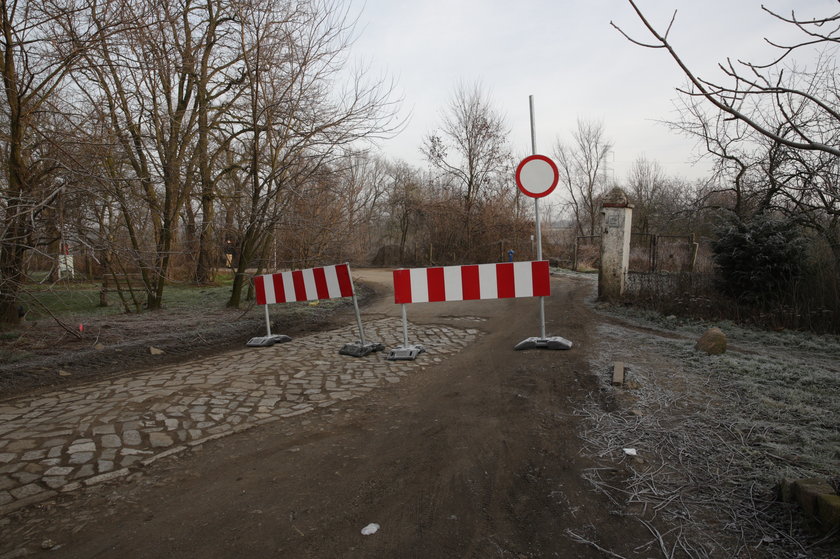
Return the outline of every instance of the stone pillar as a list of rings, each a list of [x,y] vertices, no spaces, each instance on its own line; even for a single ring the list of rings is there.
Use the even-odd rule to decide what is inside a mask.
[[[611,301],[618,300],[624,292],[626,277],[629,266],[632,213],[633,205],[628,203],[627,195],[620,189],[616,187],[605,196],[602,203],[601,218],[601,243],[598,291],[599,300]]]

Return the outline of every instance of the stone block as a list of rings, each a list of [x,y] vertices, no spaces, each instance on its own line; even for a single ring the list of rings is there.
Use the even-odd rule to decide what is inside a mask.
[[[149,436],[150,443],[153,448],[157,448],[171,446],[174,442],[171,437],[163,433],[156,433],[150,433]]]
[[[105,434],[101,439],[101,444],[103,448],[118,448],[122,446],[122,442],[119,436],[115,434]]]
[[[84,452],[95,452],[97,449],[95,443],[92,441],[88,441],[90,442],[75,443],[68,448],[67,452],[72,455],[77,453]]]
[[[625,380],[625,366],[623,362],[615,362],[613,369],[612,381],[612,385],[617,386],[622,385]]]
[[[47,470],[44,474],[46,476],[66,476],[73,472],[74,468],[70,467],[55,466]]]
[[[34,450],[26,452],[19,458],[23,461],[30,461],[43,459],[46,455],[47,452],[44,448],[39,450]]]
[[[817,518],[817,500],[822,495],[834,495],[833,489],[825,480],[816,478],[810,478],[797,480],[794,485],[794,492],[796,499],[807,515],[813,518]]]
[[[59,489],[66,485],[67,481],[64,477],[56,476],[43,477],[43,481],[50,489]]]
[[[31,483],[14,489],[13,488],[10,492],[15,499],[19,500],[31,497],[44,491],[44,489],[33,483]]]
[[[94,456],[94,452],[79,452],[71,455],[68,462],[74,465],[84,464],[92,460]]]
[[[840,529],[840,495],[823,493],[818,496],[816,500],[816,516],[820,523],[821,529],[826,532]]]

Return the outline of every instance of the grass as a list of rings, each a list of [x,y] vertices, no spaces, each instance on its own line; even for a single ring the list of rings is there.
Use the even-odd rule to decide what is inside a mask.
[[[795,330],[782,330],[776,331],[741,325],[725,320],[714,321],[700,320],[683,316],[665,315],[656,311],[624,305],[604,306],[599,309],[607,314],[628,320],[651,328],[688,334],[699,334],[713,326],[717,326],[727,333],[730,343],[754,346],[768,346],[772,348],[815,351],[819,354],[832,352],[836,355],[840,355],[840,336],[829,334],[817,334]]]
[[[27,284],[20,296],[20,302],[28,309],[27,320],[37,320],[49,318],[51,314],[59,318],[65,317],[82,316],[98,317],[125,313],[125,308],[116,290],[110,290],[108,294],[109,307],[99,307],[101,284],[88,282],[61,282],[52,285],[34,284]],[[196,286],[184,283],[167,285],[164,290],[163,305],[165,309],[193,308],[224,308],[230,295],[231,276],[223,275],[214,286]],[[145,302],[145,294],[142,289],[134,288],[134,295],[142,306]],[[130,292],[126,289],[123,294],[130,308],[134,308]]]
[[[75,329],[77,324],[89,325],[110,317],[126,316],[125,307],[116,291],[109,291],[108,298],[110,304],[107,308],[99,306],[101,284],[88,282],[61,282],[52,285],[28,284],[21,294],[20,301],[28,310],[25,320],[30,323],[56,320],[68,327]],[[142,307],[145,302],[145,293],[135,289],[135,296],[141,304],[141,313],[133,312],[129,315],[145,321],[154,320],[169,322],[175,316],[185,317],[192,314],[196,316],[196,328],[200,322],[199,315],[215,311],[226,311],[233,280],[232,274],[219,274],[214,285],[197,286],[185,283],[172,283],[165,287],[162,313],[142,313]],[[349,304],[349,299],[332,299],[328,300],[271,305],[270,311],[272,322],[282,325],[291,323],[313,326],[327,319],[334,310]],[[252,301],[244,301],[246,285],[243,289],[242,310],[237,319],[262,319],[264,310]],[[1,342],[12,342],[22,333],[15,330],[2,333]],[[130,293],[125,290],[124,295],[130,309],[135,309]],[[363,286],[357,285],[357,292],[361,298],[369,291]],[[7,355],[4,360],[8,363],[19,359],[18,355]]]

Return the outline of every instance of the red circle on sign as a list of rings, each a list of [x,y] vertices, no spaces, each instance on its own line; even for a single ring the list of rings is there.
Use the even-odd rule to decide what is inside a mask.
[[[554,190],[559,181],[559,172],[557,166],[548,156],[534,154],[523,159],[518,166],[515,173],[517,188],[529,197],[538,198],[546,196]]]

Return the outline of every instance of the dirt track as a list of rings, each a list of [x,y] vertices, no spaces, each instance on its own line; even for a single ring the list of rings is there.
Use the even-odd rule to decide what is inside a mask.
[[[44,556],[80,557],[604,557],[599,551],[569,539],[568,528],[618,553],[640,557],[631,551],[651,538],[637,522],[609,513],[616,507],[603,496],[592,492],[579,473],[591,463],[581,457],[573,406],[599,387],[588,364],[595,319],[584,302],[593,287],[591,283],[566,278],[553,284],[554,295],[546,300],[547,331],[574,340],[573,351],[512,351],[514,343],[538,333],[536,299],[412,305],[408,317],[413,324],[444,324],[475,328],[482,332],[474,345],[419,374],[355,400],[263,426],[205,444],[196,451],[158,462],[125,480],[76,493],[28,511],[2,530],[22,546],[46,538],[61,548]],[[381,288],[376,300],[364,310],[365,320],[399,314],[385,290],[389,275],[377,271],[360,274]],[[371,522],[382,526],[376,534],[364,537],[359,531]]]

